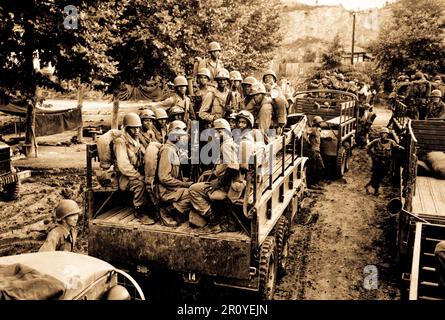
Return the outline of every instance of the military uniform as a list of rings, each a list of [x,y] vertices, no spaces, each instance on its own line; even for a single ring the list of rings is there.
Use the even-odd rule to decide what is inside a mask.
[[[391,162],[393,154],[393,149],[400,146],[392,139],[387,139],[383,142],[381,138],[377,138],[369,143],[367,146],[368,151],[371,156],[373,161],[372,168],[372,175],[369,183],[375,190],[376,195],[381,183],[386,174],[390,171],[391,166]]]
[[[167,132],[165,127],[161,127],[159,130],[159,126],[156,126],[156,124],[153,128],[153,132],[155,140],[160,143],[163,144],[165,141],[165,139]]]
[[[239,171],[238,152],[238,147],[231,137],[221,144],[220,155],[219,159],[213,170],[211,178],[215,183],[214,188],[210,182],[201,182],[193,184],[189,189],[191,198],[192,205],[196,212],[203,216],[208,217],[211,213],[211,204],[212,200],[217,194],[219,200],[223,200],[226,197],[232,182],[232,178],[229,173],[229,170]]]
[[[177,146],[170,141],[167,141],[161,148],[160,150],[158,170],[159,191],[160,201],[172,204],[175,209],[182,213],[188,212],[191,208],[190,196],[188,188],[190,184],[183,181],[183,179],[180,167],[181,161],[181,153]]]
[[[180,107],[185,111],[184,116],[184,122],[187,124],[189,120],[195,120],[195,114],[193,106],[192,106],[190,98],[186,96],[182,97],[176,93],[173,94],[173,95],[166,99],[162,101],[157,103],[156,106],[164,109],[168,112],[170,108],[174,106],[178,106]]]
[[[48,251],[66,251],[73,252],[77,237],[77,230],[74,228],[67,229],[64,225],[60,224],[50,231],[48,235],[46,240],[39,250],[39,252]]]
[[[203,59],[198,63],[197,71],[198,70],[203,68],[207,68],[210,72],[211,76],[210,80],[212,81],[215,79],[218,70],[224,68],[224,66],[223,62],[219,59],[215,61],[211,59],[205,59],[207,58]]]
[[[115,139],[113,148],[116,159],[115,160],[115,167],[118,173],[119,188],[123,191],[129,190],[134,194],[133,203],[136,208],[146,205],[146,200],[144,176],[140,173],[143,172],[143,153],[141,145],[139,141],[133,138],[125,131],[122,136]]]
[[[441,101],[437,102],[439,103],[430,102],[428,105],[428,112],[426,116],[426,119],[434,118],[445,119],[445,103]]]
[[[225,90],[222,92],[217,89],[213,92],[209,92],[204,98],[201,107],[199,111],[199,118],[204,122],[204,126],[207,128],[211,127],[214,120],[225,117],[226,113],[231,111],[226,109],[226,105],[230,92],[229,90]]]
[[[144,132],[143,129],[142,129],[139,134],[139,140],[143,148],[143,150],[145,150],[150,142],[156,139],[154,131],[151,129],[148,130]]]
[[[317,185],[322,178],[323,173],[325,168],[323,160],[320,152],[321,140],[321,128],[313,126],[310,130],[308,137],[308,146],[307,150],[308,162],[308,173],[307,177],[309,186]]]
[[[251,99],[245,109],[246,110],[252,113],[256,120],[256,124],[257,128],[262,130],[265,134],[270,128],[272,123],[273,107],[273,103],[272,98],[264,97],[260,103],[256,104],[255,100]]]

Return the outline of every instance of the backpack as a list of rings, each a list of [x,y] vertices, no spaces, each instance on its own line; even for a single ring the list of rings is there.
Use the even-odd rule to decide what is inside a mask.
[[[156,141],[151,141],[147,147],[145,151],[144,161],[145,177],[145,181],[147,186],[147,190],[154,193],[155,185],[155,180],[157,175],[157,171],[159,156],[160,149],[162,144]]]
[[[99,137],[97,142],[98,154],[99,159],[101,168],[106,170],[110,168],[113,164],[112,145],[115,139],[122,136],[122,131],[115,129],[111,129],[104,134]]]

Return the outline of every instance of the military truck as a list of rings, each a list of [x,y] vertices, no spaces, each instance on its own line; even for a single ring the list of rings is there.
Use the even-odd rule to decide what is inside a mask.
[[[389,213],[398,214],[398,223],[397,240],[398,256],[404,284],[402,296],[411,300],[421,299],[426,300],[445,299],[444,289],[440,289],[434,254],[434,249],[438,242],[445,239],[445,180],[435,177],[433,172],[428,175],[420,175],[419,158],[423,159],[425,154],[434,151],[445,152],[445,120],[413,120],[406,117],[406,106],[400,101],[396,101],[396,113],[393,118],[393,128],[398,134],[402,144],[405,148],[405,160],[401,169],[401,189],[400,198],[392,199],[388,204]]]
[[[165,270],[181,274],[186,282],[194,283],[206,278],[216,285],[236,288],[257,292],[262,299],[273,299],[278,271],[285,269],[287,259],[289,230],[303,198],[306,180],[305,171],[306,158],[302,156],[303,136],[307,120],[306,116],[294,114],[289,117],[288,126],[283,134],[267,144],[265,149],[256,151],[248,168],[244,196],[234,203],[225,201],[214,203],[214,210],[228,212],[238,224],[237,231],[225,231],[215,234],[204,233],[202,229],[190,228],[188,221],[174,228],[164,226],[159,223],[149,226],[143,225],[135,218],[130,195],[113,188],[104,188],[93,185],[93,160],[97,155],[96,145],[87,145],[87,206],[86,210],[89,220],[89,230],[88,249],[89,255],[95,256],[131,273],[144,273],[155,270]]]
[[[334,178],[341,178],[349,169],[349,165],[352,154],[352,150],[355,145],[358,132],[359,118],[358,98],[354,94],[344,91],[321,89],[316,90],[300,91],[294,94],[295,103],[291,107],[291,111],[297,113],[301,112],[307,116],[310,123],[315,116],[321,116],[327,125],[322,128],[321,143],[321,154],[327,164],[332,164],[335,172]]]
[[[31,172],[28,170],[19,172],[12,166],[11,161],[12,155],[12,151],[9,145],[5,143],[0,141],[0,192],[4,199],[9,201],[16,200],[19,196],[21,183],[19,182],[23,179],[31,176]]]

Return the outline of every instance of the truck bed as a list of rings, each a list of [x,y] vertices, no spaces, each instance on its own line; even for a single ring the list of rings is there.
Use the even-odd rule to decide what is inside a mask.
[[[90,221],[89,232],[89,254],[112,263],[121,268],[129,270],[136,269],[140,266],[151,268],[159,268],[179,272],[195,272],[206,275],[216,275],[224,277],[243,279],[249,279],[250,253],[251,241],[248,235],[242,232],[223,232],[216,234],[202,233],[206,228],[200,229],[191,229],[187,221],[176,228],[166,227],[158,223],[154,225],[143,225],[135,218],[133,209],[128,207],[119,207],[104,213]]]
[[[436,179],[435,177],[418,176],[416,178],[416,190],[413,198],[412,205],[412,210],[414,214],[423,215],[434,216],[439,217],[445,219],[445,180]]]

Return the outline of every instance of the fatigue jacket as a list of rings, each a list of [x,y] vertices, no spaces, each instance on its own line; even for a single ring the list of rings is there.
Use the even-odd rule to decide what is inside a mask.
[[[320,152],[321,138],[321,128],[317,127],[312,127],[308,138],[310,147],[310,150],[313,152]]]
[[[182,190],[185,186],[180,168],[180,152],[179,148],[174,145],[171,141],[167,141],[160,149],[159,154],[158,170],[159,192],[161,199],[166,201],[171,200],[176,200],[182,196],[184,190]]]
[[[140,132],[139,136],[139,140],[143,148],[143,150],[145,150],[150,142],[154,140],[156,140],[155,135],[152,129],[150,129],[145,132],[142,129]]]
[[[390,160],[392,156],[392,152],[393,148],[397,147],[398,145],[395,141],[391,139],[387,139],[387,141],[382,143],[381,138],[377,138],[369,143],[367,147],[372,157],[375,158],[383,160]]]
[[[170,108],[174,106],[178,106],[182,108],[184,111],[184,119],[186,124],[189,120],[195,120],[195,114],[193,106],[192,106],[190,98],[188,96],[182,97],[175,92],[173,95],[166,99],[160,102],[159,101],[159,106],[166,110],[168,112]]]
[[[153,125],[153,131],[155,140],[160,143],[163,144],[165,141],[165,137],[167,133],[165,128],[161,128],[160,132],[155,125],[154,127]]]
[[[230,112],[230,110],[226,110],[226,102],[229,95],[229,90],[225,90],[224,92],[219,91],[218,89],[213,92],[209,92],[204,98],[201,107],[199,111],[199,118],[201,119],[209,125],[211,125],[213,121],[220,118],[224,118],[227,112]]]
[[[430,118],[437,118],[444,119],[445,117],[445,103],[441,101],[440,100],[438,104],[436,104],[430,103],[428,107],[428,113],[426,117],[427,119]]]
[[[50,231],[48,235],[46,240],[39,250],[39,252],[46,251],[66,251],[73,252],[77,237],[77,230],[74,228],[67,229],[64,225],[60,224]]]
[[[206,59],[202,59],[199,64],[197,70],[204,68],[210,69],[209,70],[211,75],[211,79],[209,80],[214,80],[214,79],[217,74],[217,70],[225,67],[224,66],[224,65],[220,59],[214,61],[210,59],[204,58]]]
[[[228,169],[239,170],[240,168],[239,164],[238,157],[239,148],[232,138],[228,138],[220,146],[220,153],[219,158],[213,170],[213,176],[218,179],[220,183],[217,188],[223,189],[227,191],[231,184],[225,185],[223,184],[224,178],[226,174]]]
[[[122,190],[126,190],[128,186],[129,180],[144,180],[144,178],[140,171],[143,166],[143,153],[141,145],[139,141],[134,139],[125,131],[122,136],[115,139],[113,149],[114,147],[115,161],[115,167],[118,173],[119,181],[119,186]]]

